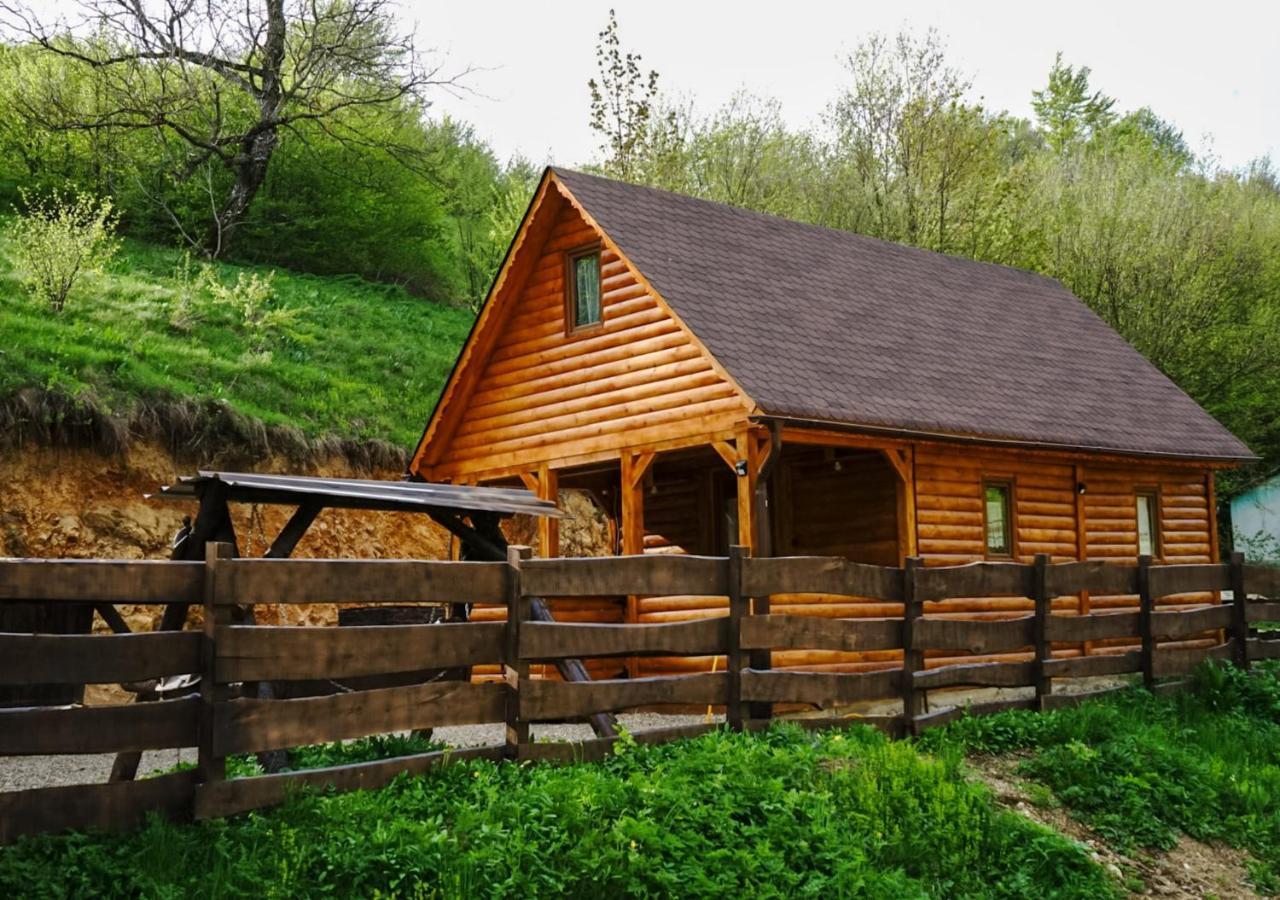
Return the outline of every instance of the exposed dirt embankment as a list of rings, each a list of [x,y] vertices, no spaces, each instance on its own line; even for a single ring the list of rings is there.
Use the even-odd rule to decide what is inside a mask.
[[[145,499],[144,495],[197,468],[192,463],[180,463],[157,444],[135,442],[125,455],[105,456],[92,450],[32,446],[0,452],[0,557],[163,559],[169,556],[170,542],[185,516],[195,514],[195,503]],[[328,510],[322,512],[294,552],[294,557],[331,558],[448,558],[448,534],[421,514]],[[232,511],[242,555],[260,556],[293,511],[293,507],[233,504]],[[357,471],[348,461],[337,456],[302,467],[277,457],[261,461],[252,471],[329,476],[399,479],[401,471]],[[261,608],[258,620],[268,623],[333,622],[332,607]],[[159,619],[159,608],[140,607],[123,609],[133,630],[150,630]]]

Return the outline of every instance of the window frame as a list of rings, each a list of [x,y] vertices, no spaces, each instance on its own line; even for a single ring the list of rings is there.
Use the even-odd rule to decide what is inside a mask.
[[[1139,509],[1139,498],[1144,497],[1150,498],[1152,551],[1150,555],[1152,559],[1158,561],[1164,558],[1161,523],[1162,507],[1161,493],[1158,485],[1139,485],[1134,488],[1135,540],[1138,558],[1142,556],[1141,537],[1141,515]]]
[[[566,337],[588,334],[603,328],[604,320],[602,245],[598,241],[565,251],[564,274],[564,320]],[[595,256],[598,282],[597,295],[600,316],[596,322],[581,324],[576,322],[577,302],[577,284],[575,267],[578,260],[591,256]]]
[[[1016,480],[1012,477],[993,476],[983,478],[981,485],[982,517],[982,539],[984,559],[1005,561],[1017,559]],[[1007,532],[1006,536],[1007,552],[997,552],[992,550],[988,540],[989,522],[988,515],[987,492],[989,488],[999,488],[1004,491],[1005,501],[1005,513]]]

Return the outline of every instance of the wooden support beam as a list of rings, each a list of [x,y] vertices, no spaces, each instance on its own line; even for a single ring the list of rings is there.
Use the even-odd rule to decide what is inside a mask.
[[[882,452],[898,474],[898,481],[896,485],[897,519],[897,537],[899,565],[904,565],[906,559],[918,555],[918,533],[916,523],[916,498],[914,468],[914,447],[884,449]]]
[[[636,489],[641,486],[644,478],[648,473],[656,457],[656,453],[649,451],[634,454],[631,471],[629,486]]]
[[[317,501],[307,501],[298,507],[274,540],[265,554],[264,558],[288,558],[324,506]]]
[[[737,487],[738,543],[747,549],[748,554],[757,555],[756,548],[757,544],[755,529],[755,469],[749,432],[744,430],[734,439],[737,455],[734,465]],[[745,462],[745,472],[739,472],[736,461]]]
[[[654,454],[636,454],[630,451],[623,451],[620,461],[620,511],[621,555],[638,555],[644,553],[644,505],[643,480],[645,472],[653,464]],[[639,610],[639,597],[630,594],[626,599],[625,622],[634,624],[638,622]],[[625,665],[629,674],[632,678],[638,673],[638,659],[630,658]]]
[[[539,554],[542,558],[554,558],[560,556],[560,520],[553,517],[545,516],[538,519]],[[539,468],[537,474],[535,492],[539,498],[558,504],[559,494],[558,472],[544,463]]]
[[[737,465],[740,460],[744,460],[748,458],[748,453],[741,453],[740,447],[735,438],[735,443],[731,444],[725,441],[713,441],[710,445],[713,449],[731,469],[736,471]]]

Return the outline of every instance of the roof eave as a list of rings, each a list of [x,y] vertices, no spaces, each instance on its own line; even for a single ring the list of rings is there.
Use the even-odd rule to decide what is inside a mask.
[[[1246,465],[1257,461],[1261,458],[1253,454],[1233,456],[1131,449],[1064,442],[1054,442],[1010,437],[967,434],[892,426],[853,423],[777,414],[762,413],[751,417],[751,421],[760,423],[773,422],[799,428],[826,429],[868,435],[936,441],[970,445],[1112,455],[1150,459],[1175,460],[1181,462],[1198,462],[1221,467],[1232,467]]]

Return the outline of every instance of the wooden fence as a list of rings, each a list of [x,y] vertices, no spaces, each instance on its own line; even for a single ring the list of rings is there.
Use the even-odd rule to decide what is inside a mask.
[[[301,785],[346,790],[383,786],[397,775],[467,758],[563,761],[603,757],[616,737],[569,743],[531,743],[530,723],[584,719],[593,713],[668,705],[723,708],[732,729],[766,728],[777,706],[835,708],[865,701],[892,700],[901,713],[797,720],[812,727],[861,721],[901,737],[969,715],[1013,708],[1050,709],[1097,694],[1054,693],[1053,678],[1140,673],[1145,684],[1188,673],[1205,659],[1253,660],[1280,656],[1280,643],[1254,637],[1250,623],[1279,620],[1280,586],[1280,568],[1246,565],[1240,556],[1225,564],[1155,566],[1144,557],[1136,567],[1094,562],[975,563],[967,566],[882,568],[831,558],[749,558],[736,549],[729,557],[657,556],[535,560],[513,547],[507,563],[232,559],[227,545],[210,545],[206,562],[0,561],[0,601],[202,605],[204,631],[121,635],[0,634],[0,685],[125,683],[198,671],[199,693],[173,700],[106,707],[0,709],[0,755],[103,753],[197,746],[198,768],[142,780],[0,792],[0,844],[27,833],[77,828],[130,828],[152,810],[175,818],[219,816],[270,805]],[[403,730],[485,723],[506,725],[502,743],[328,768],[228,779],[226,757]],[[357,627],[276,627],[236,624],[253,604],[334,603],[502,603],[508,610],[507,622]],[[729,598],[726,617],[667,624],[590,624],[531,621],[533,597],[716,595]],[[711,670],[697,674],[575,683],[529,677],[530,662],[648,655],[711,657]],[[254,684],[358,677],[501,663],[506,678],[499,682],[436,681],[294,699],[262,699]],[[902,616],[874,619],[832,619],[772,614],[767,599],[783,592],[843,595],[902,605]],[[889,654],[893,659],[857,672],[772,670],[770,653],[791,648]],[[958,619],[944,613],[946,598],[1022,597],[1033,611],[1001,619]],[[928,692],[965,686],[1032,688],[1011,699],[926,711]],[[1084,615],[1055,613],[1052,600],[1082,592],[1137,596],[1137,609]],[[720,727],[700,725],[640,732],[635,739],[655,743]],[[1162,598],[1199,593],[1215,602],[1160,610]],[[1248,602],[1217,603],[1223,590]]]

